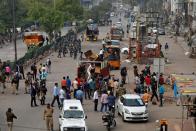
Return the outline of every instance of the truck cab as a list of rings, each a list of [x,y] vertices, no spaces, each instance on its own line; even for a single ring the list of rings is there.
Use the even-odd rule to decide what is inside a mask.
[[[120,40],[121,41],[122,40],[124,36],[124,32],[122,28],[116,26],[112,26],[111,30],[110,28],[111,40]]]
[[[81,102],[78,100],[72,99],[70,100],[64,100],[63,107],[59,117],[59,131],[86,131],[88,130],[86,124],[85,119],[87,118],[84,112]]]

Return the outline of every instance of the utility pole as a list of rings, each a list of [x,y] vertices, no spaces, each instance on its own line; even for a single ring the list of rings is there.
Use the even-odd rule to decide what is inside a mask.
[[[15,63],[17,60],[17,50],[16,37],[16,11],[15,13],[16,9],[15,11],[16,8],[15,7],[16,3],[15,2],[17,1],[13,0],[12,0],[13,12],[13,40],[14,44],[15,56]]]

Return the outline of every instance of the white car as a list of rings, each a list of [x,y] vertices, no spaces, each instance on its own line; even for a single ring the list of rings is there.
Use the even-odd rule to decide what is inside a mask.
[[[85,123],[86,116],[84,112],[83,108],[80,101],[78,100],[73,99],[71,100],[64,100],[63,107],[59,117],[59,131],[85,131],[89,130],[87,129],[86,122]]]
[[[118,114],[122,116],[122,120],[125,121],[148,121],[148,113],[146,105],[144,103],[139,95],[133,94],[124,94],[126,95],[122,95],[119,99],[117,103],[117,108]]]
[[[115,24],[117,28],[123,29],[123,27],[122,22],[116,22],[116,24]]]
[[[121,53],[124,54],[129,54],[129,48],[128,47],[124,47],[122,48],[121,49]]]
[[[153,27],[152,31],[155,35],[158,31],[156,27]]]
[[[114,11],[113,13],[112,11],[110,14],[110,17],[114,17],[115,15]]]

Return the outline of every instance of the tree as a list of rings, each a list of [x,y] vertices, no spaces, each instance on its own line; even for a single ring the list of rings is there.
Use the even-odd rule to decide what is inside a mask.
[[[66,20],[72,21],[75,20],[82,20],[83,18],[83,14],[84,10],[82,6],[80,4],[80,0],[57,0],[57,6],[56,6],[59,11],[63,12],[65,19]]]
[[[13,26],[13,1],[11,0],[0,0],[0,32],[2,33],[6,33],[6,30],[12,28]],[[26,17],[26,12],[28,10],[24,7],[24,3],[19,0],[16,0],[16,6],[15,10],[16,14],[16,27],[21,26],[23,24],[23,20],[25,20],[22,18]]]
[[[44,16],[43,14],[39,19],[42,29],[49,34],[50,39],[54,38],[53,37],[53,31],[58,31],[62,26],[64,21],[63,18],[63,13],[59,11],[54,9],[55,8],[50,9],[52,8],[45,8],[43,11]]]

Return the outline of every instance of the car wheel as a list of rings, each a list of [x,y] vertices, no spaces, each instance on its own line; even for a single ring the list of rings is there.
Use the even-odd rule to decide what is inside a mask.
[[[122,121],[125,122],[124,115],[122,112]]]

